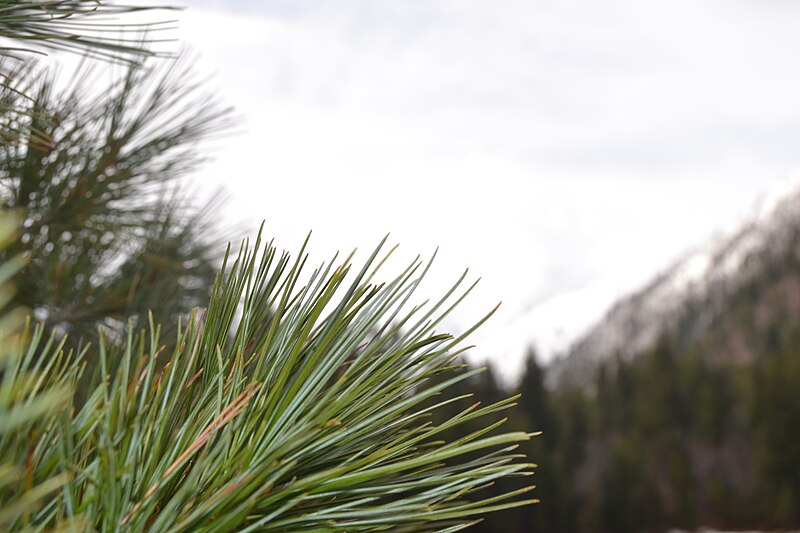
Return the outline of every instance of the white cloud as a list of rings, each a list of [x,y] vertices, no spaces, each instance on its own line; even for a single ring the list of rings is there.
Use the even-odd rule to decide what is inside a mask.
[[[547,356],[562,348],[620,294],[637,286],[681,252],[743,212],[767,181],[780,179],[798,164],[800,71],[793,67],[800,43],[794,24],[800,8],[796,3],[659,1],[655,2],[403,1],[385,2],[220,3],[189,9],[183,17],[183,37],[204,53],[203,69],[216,71],[221,92],[247,118],[247,134],[230,141],[203,179],[225,183],[233,200],[226,216],[256,222],[264,217],[281,244],[293,247],[313,228],[316,254],[326,256],[335,249],[369,246],[390,230],[409,255],[443,246],[430,288],[435,293],[467,266],[484,278],[481,289],[450,325],[462,329],[501,299],[506,304],[475,338],[479,354],[492,354],[511,373],[527,342],[536,342]]]

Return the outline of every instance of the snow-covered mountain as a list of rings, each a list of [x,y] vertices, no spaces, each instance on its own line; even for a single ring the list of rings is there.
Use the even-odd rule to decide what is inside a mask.
[[[618,301],[598,323],[573,344],[565,356],[555,359],[551,365],[550,378],[554,384],[584,384],[591,379],[599,364],[616,358],[629,359],[652,348],[661,336],[681,337],[686,343],[702,335],[716,324],[729,307],[729,299],[755,277],[765,272],[774,261],[787,255],[800,256],[800,181],[795,180],[786,184],[779,190],[773,190],[758,204],[746,221],[733,231],[715,239],[703,248],[691,251],[638,291]]]

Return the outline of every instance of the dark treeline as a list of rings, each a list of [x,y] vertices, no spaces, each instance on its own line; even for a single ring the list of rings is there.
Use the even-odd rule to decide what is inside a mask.
[[[513,429],[534,428],[543,432],[523,450],[539,466],[534,477],[539,505],[493,513],[473,530],[490,532],[604,532],[663,531],[674,526],[693,530],[698,527],[780,529],[800,527],[800,354],[793,351],[778,352],[747,366],[714,365],[694,354],[678,355],[663,341],[655,350],[630,362],[617,361],[600,369],[590,388],[549,391],[544,385],[544,371],[530,355],[518,390],[523,394],[518,407],[506,412]],[[463,385],[464,391],[473,390],[481,401],[490,402],[506,395],[490,371]]]

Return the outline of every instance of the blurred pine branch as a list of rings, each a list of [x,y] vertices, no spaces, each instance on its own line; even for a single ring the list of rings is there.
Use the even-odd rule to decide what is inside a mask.
[[[0,144],[15,144],[28,132],[39,145],[52,146],[53,140],[47,136],[46,131],[35,128],[31,130],[19,122],[31,122],[35,125],[42,121],[58,119],[41,113],[31,104],[33,100],[17,87],[28,82],[31,76],[38,74],[32,72],[33,59],[54,51],[77,53],[85,57],[129,64],[140,64],[143,59],[165,54],[154,51],[152,44],[170,40],[155,37],[173,29],[172,21],[143,20],[142,22],[122,21],[121,16],[134,13],[176,8],[165,6],[144,7],[121,5],[102,0],[0,0],[0,57],[3,61],[0,67],[0,111],[5,119],[0,125]]]
[[[62,51],[75,52],[109,60],[135,60],[140,57],[156,55],[148,45],[153,39],[143,39],[144,35],[169,29],[174,21],[120,22],[120,17],[131,13],[149,11],[156,9],[176,9],[168,6],[148,7],[116,4],[110,1],[98,0],[1,0],[0,5],[0,37],[11,40],[9,45],[0,47],[0,55],[8,57],[22,57],[28,53],[41,53],[49,51]]]
[[[172,322],[172,317],[206,302],[219,259],[212,251],[224,242],[215,236],[215,205],[198,206],[180,185],[185,176],[202,162],[201,143],[232,125],[230,112],[204,91],[191,72],[191,56],[183,54],[179,59],[146,66],[132,65],[108,89],[93,92],[97,79],[90,67],[78,72],[71,86],[61,90],[56,76],[46,72],[8,96],[16,106],[29,94],[34,115],[54,118],[23,121],[10,112],[3,119],[16,121],[23,133],[18,142],[0,145],[0,199],[6,208],[17,210],[23,216],[22,235],[0,257],[25,253],[31,259],[17,280],[16,303],[30,307],[35,317],[61,332],[69,332],[74,339],[93,337],[98,323],[120,331],[130,316],[142,321],[152,308],[158,321]],[[53,141],[52,146],[38,143],[37,130]]]

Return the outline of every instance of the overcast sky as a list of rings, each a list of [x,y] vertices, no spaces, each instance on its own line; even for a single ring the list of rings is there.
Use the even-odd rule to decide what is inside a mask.
[[[343,0],[197,1],[181,14],[181,38],[202,54],[198,69],[217,73],[212,85],[245,117],[244,134],[224,141],[201,177],[208,186],[223,182],[230,199],[224,218],[255,226],[263,219],[280,246],[297,250],[308,230],[314,230],[312,255],[321,261],[333,251],[359,247],[363,257],[386,232],[408,258],[441,248],[427,292],[437,295],[467,267],[482,280],[479,290],[447,325],[461,330],[502,300],[500,312],[474,337],[476,358],[491,357],[507,375],[517,368],[527,344],[535,345],[545,359],[562,350],[620,296],[642,284],[686,251],[740,220],[766,188],[791,178],[800,163],[800,30],[800,2],[770,0],[670,1]]]

